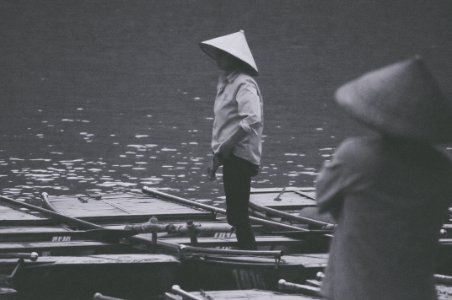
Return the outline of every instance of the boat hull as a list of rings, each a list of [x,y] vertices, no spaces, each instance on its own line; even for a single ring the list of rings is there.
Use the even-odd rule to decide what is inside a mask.
[[[314,278],[317,272],[323,270],[326,264],[326,255],[322,254],[309,254],[307,255],[293,255],[283,256],[280,261],[271,258],[255,257],[193,257],[184,261],[183,266],[179,275],[178,281],[182,287],[188,290],[204,290],[208,289],[213,290],[226,289],[254,289],[277,290],[277,283],[280,278],[284,278],[296,282],[302,282],[310,278]]]
[[[110,255],[96,255],[80,257],[65,256],[51,257],[41,257],[35,262],[27,263],[17,274],[14,279],[14,288],[18,291],[17,298],[22,300],[41,299],[91,299],[96,291],[128,299],[150,299],[152,295],[158,295],[164,293],[175,281],[181,264],[173,256],[154,254],[112,254]],[[7,262],[3,261],[3,268]]]

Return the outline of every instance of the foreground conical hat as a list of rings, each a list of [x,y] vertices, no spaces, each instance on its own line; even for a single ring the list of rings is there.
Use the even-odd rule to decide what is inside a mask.
[[[222,36],[212,39],[201,42],[200,45],[201,48],[204,52],[215,60],[217,60],[217,56],[220,54],[219,50],[223,51],[237,58],[243,62],[251,68],[255,76],[259,73],[255,62],[247,42],[244,31],[240,30],[238,32]]]
[[[355,118],[382,133],[393,136],[417,140],[432,143],[441,143],[452,142],[452,103],[443,95],[434,79],[420,57],[417,56],[408,60],[402,61],[363,75],[355,80],[347,83],[338,89],[336,93],[336,102]]]

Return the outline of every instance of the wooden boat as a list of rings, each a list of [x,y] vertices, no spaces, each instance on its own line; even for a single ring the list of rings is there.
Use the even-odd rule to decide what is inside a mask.
[[[32,218],[34,224],[45,224],[62,222],[66,225],[41,225],[31,226],[27,220],[24,226],[0,226],[0,274],[0,278],[6,278],[2,284],[0,279],[0,288],[14,288],[17,292],[17,299],[89,299],[97,290],[136,299],[141,295],[157,295],[163,293],[173,283],[181,265],[178,259],[172,255],[161,253],[150,253],[120,242],[121,238],[135,234],[123,229],[115,229],[118,225],[111,227],[103,227],[90,222],[65,216],[45,209],[3,197],[2,204],[6,203],[10,206],[6,209],[14,215],[22,213],[39,212],[41,216]],[[36,251],[40,257],[37,261],[17,260],[19,254],[27,251]],[[45,222],[34,222],[41,217]],[[17,207],[23,208],[18,211]]]
[[[133,299],[142,299],[144,295],[157,295],[162,293],[174,282],[180,263],[175,257],[163,254],[135,253],[119,254],[110,254],[83,255],[71,256],[41,256],[35,261],[26,261],[13,277],[14,289],[18,290],[17,299],[90,299],[95,292],[100,291],[109,294],[115,294],[121,297]],[[4,272],[12,272],[16,266],[18,260],[12,259],[0,259],[0,269]]]
[[[312,244],[311,239],[323,234],[325,231],[315,232],[298,227],[287,225],[258,218],[250,218],[263,227],[255,227],[256,239],[259,251],[234,250],[236,239],[234,233],[229,232],[217,233],[212,236],[199,237],[196,246],[191,246],[189,239],[181,240],[175,240],[171,237],[158,237],[162,243],[175,243],[179,245],[179,256],[183,263],[184,268],[179,282],[184,287],[188,289],[243,289],[247,288],[276,289],[277,277],[283,274],[295,280],[302,280],[312,276],[325,265],[318,264],[318,257],[322,257],[328,246],[329,240],[325,240],[321,243]],[[144,188],[145,192],[159,198],[180,203],[222,214],[226,213],[222,209],[190,201],[176,196]],[[141,234],[130,239],[150,239],[149,235]],[[286,236],[280,232],[292,232],[296,237]],[[196,278],[189,274],[197,274]]]
[[[44,195],[43,200],[47,207],[72,219],[62,219],[70,224],[69,228],[47,228],[38,233],[33,233],[35,237],[40,235],[55,238],[54,234],[64,237],[64,243],[74,246],[86,244],[89,240],[80,239],[80,235],[86,234],[90,230],[124,230],[124,220],[129,220],[130,214],[134,217],[152,216],[156,219],[163,215],[163,219],[155,223],[147,222],[135,225],[129,224],[128,228],[136,231],[137,235],[119,239],[119,243],[96,239],[90,242],[101,248],[109,248],[110,252],[123,253],[129,250],[118,247],[131,246],[144,252],[172,254],[182,262],[177,279],[184,287],[195,288],[276,288],[276,278],[282,274],[294,280],[300,280],[313,274],[322,266],[316,264],[314,254],[306,255],[294,254],[303,252],[312,253],[319,247],[309,242],[311,237],[321,233],[314,232],[301,228],[255,218],[259,251],[245,251],[236,249],[236,239],[231,227],[216,215],[222,213],[221,209],[198,203],[194,205],[191,201],[185,200],[176,204],[178,197],[154,191],[153,195],[133,194],[126,194],[124,203],[120,202],[121,195],[106,195],[108,208],[96,210],[94,214],[91,205],[97,208],[106,207],[103,203],[99,203],[102,199],[89,198],[82,201],[76,197],[51,197]],[[113,224],[100,226],[87,220],[96,220],[100,222],[114,221],[116,216],[120,218]],[[275,233],[275,231],[292,232],[298,236],[293,237]],[[172,215],[166,210],[162,212],[167,207],[174,207]],[[83,221],[78,228],[74,219]],[[148,203],[159,203],[157,209]],[[141,232],[136,228],[145,228],[149,231]],[[141,205],[144,211],[139,211],[135,208]],[[62,250],[61,241],[59,246],[51,245]],[[327,248],[323,244],[321,253]],[[189,215],[192,219],[186,222]],[[217,276],[223,278],[219,282]],[[49,245],[42,245],[43,249]],[[15,236],[11,232],[10,237]]]
[[[0,206],[0,226],[31,226],[55,224],[53,220],[47,218],[38,212],[33,212],[25,208],[21,208],[16,206],[12,206],[7,203],[2,203]]]
[[[215,218],[213,213],[208,211],[196,209],[186,206],[162,200],[156,197],[151,197],[144,194],[131,192],[129,193],[120,193],[88,195],[65,196],[52,197],[43,192],[41,199],[44,207],[71,217],[89,221],[97,224],[118,223],[134,223],[147,221],[152,217],[162,220],[211,220]]]
[[[75,249],[74,245],[82,245],[87,242],[100,243],[99,248],[86,247],[85,253],[94,254],[121,254],[137,252],[159,254],[171,254],[181,262],[176,277],[172,283],[178,282],[185,288],[190,290],[203,289],[244,289],[255,288],[277,290],[277,279],[282,277],[291,282],[302,282],[312,277],[325,266],[327,257],[325,239],[316,237],[325,235],[326,230],[316,230],[310,228],[327,228],[320,224],[305,224],[298,222],[284,224],[266,219],[253,217],[259,251],[247,251],[237,250],[235,238],[230,226],[217,216],[225,213],[222,209],[153,190],[143,188],[144,194],[137,194],[137,204],[147,208],[143,212],[130,212],[128,206],[134,206],[134,194],[126,193],[127,201],[121,203],[119,195],[105,195],[115,200],[115,209],[109,208],[94,214],[90,208],[91,202],[98,206],[101,199],[92,198],[81,201],[76,197],[65,196],[64,201],[57,197],[44,197],[47,207],[78,217],[70,219],[51,219],[54,224],[66,220],[66,226],[22,226],[23,232],[10,232],[5,235],[9,238],[21,239],[25,237],[29,239],[21,244],[29,243],[35,239],[40,243],[46,238],[55,239],[52,251],[58,248]],[[280,189],[275,191],[261,191],[259,197],[273,193],[271,197],[286,197],[287,190]],[[167,214],[165,202],[184,207],[175,209],[184,213]],[[134,220],[145,220],[152,216],[155,220],[137,224],[130,224]],[[60,246],[57,242],[73,243],[72,246]],[[159,203],[159,209],[147,203]],[[104,239],[110,234],[118,239]],[[43,247],[42,255],[50,252]],[[134,226],[148,230],[138,231]],[[34,246],[21,249],[34,250]],[[129,224],[129,229],[125,230],[124,224]],[[97,220],[100,225],[88,221]],[[120,221],[114,221],[117,214]],[[111,295],[121,295],[116,292]],[[130,233],[130,226],[134,235]]]

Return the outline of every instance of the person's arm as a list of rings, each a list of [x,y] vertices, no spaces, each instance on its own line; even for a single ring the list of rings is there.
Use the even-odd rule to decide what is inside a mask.
[[[330,212],[335,219],[339,213],[343,203],[342,164],[334,159],[332,161],[328,161],[324,163],[323,167],[317,178],[316,185],[316,198],[318,209],[320,213]]]
[[[238,92],[237,91],[236,99],[238,106],[238,110],[239,114],[242,118],[240,125],[220,146],[217,154],[223,159],[227,159],[231,154],[233,149],[238,143],[244,139],[258,126],[262,119],[261,106],[260,99],[257,88],[251,83],[248,82],[241,85]]]
[[[347,194],[350,188],[357,185],[364,177],[363,173],[366,173],[366,165],[362,163],[366,161],[366,148],[361,147],[359,140],[353,139],[347,139],[336,150],[331,161],[325,162],[323,167],[317,178],[316,185],[316,197],[319,213],[328,212],[336,219],[341,210]]]

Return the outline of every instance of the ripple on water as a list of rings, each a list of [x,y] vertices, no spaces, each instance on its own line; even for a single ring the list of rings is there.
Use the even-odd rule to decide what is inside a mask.
[[[24,161],[24,159],[14,157],[10,157],[9,160],[12,161]]]
[[[137,171],[144,171],[148,169],[144,167],[143,167],[133,167],[132,170]]]
[[[64,165],[72,165],[76,163],[83,162],[84,162],[84,159],[80,158],[81,159],[65,160],[61,160],[60,163]]]
[[[120,181],[107,181],[105,182],[99,183],[95,186],[104,187],[133,187],[137,185],[137,183],[124,182]]]
[[[164,179],[159,177],[153,176],[151,177],[145,178],[141,178],[140,183],[144,185],[155,185],[161,183]]]
[[[51,160],[52,159],[39,158],[33,158],[35,159],[30,159],[30,161],[35,161],[50,162]]]
[[[318,174],[317,172],[309,171],[300,171],[302,172],[298,172],[301,174],[313,176],[317,176]]]

